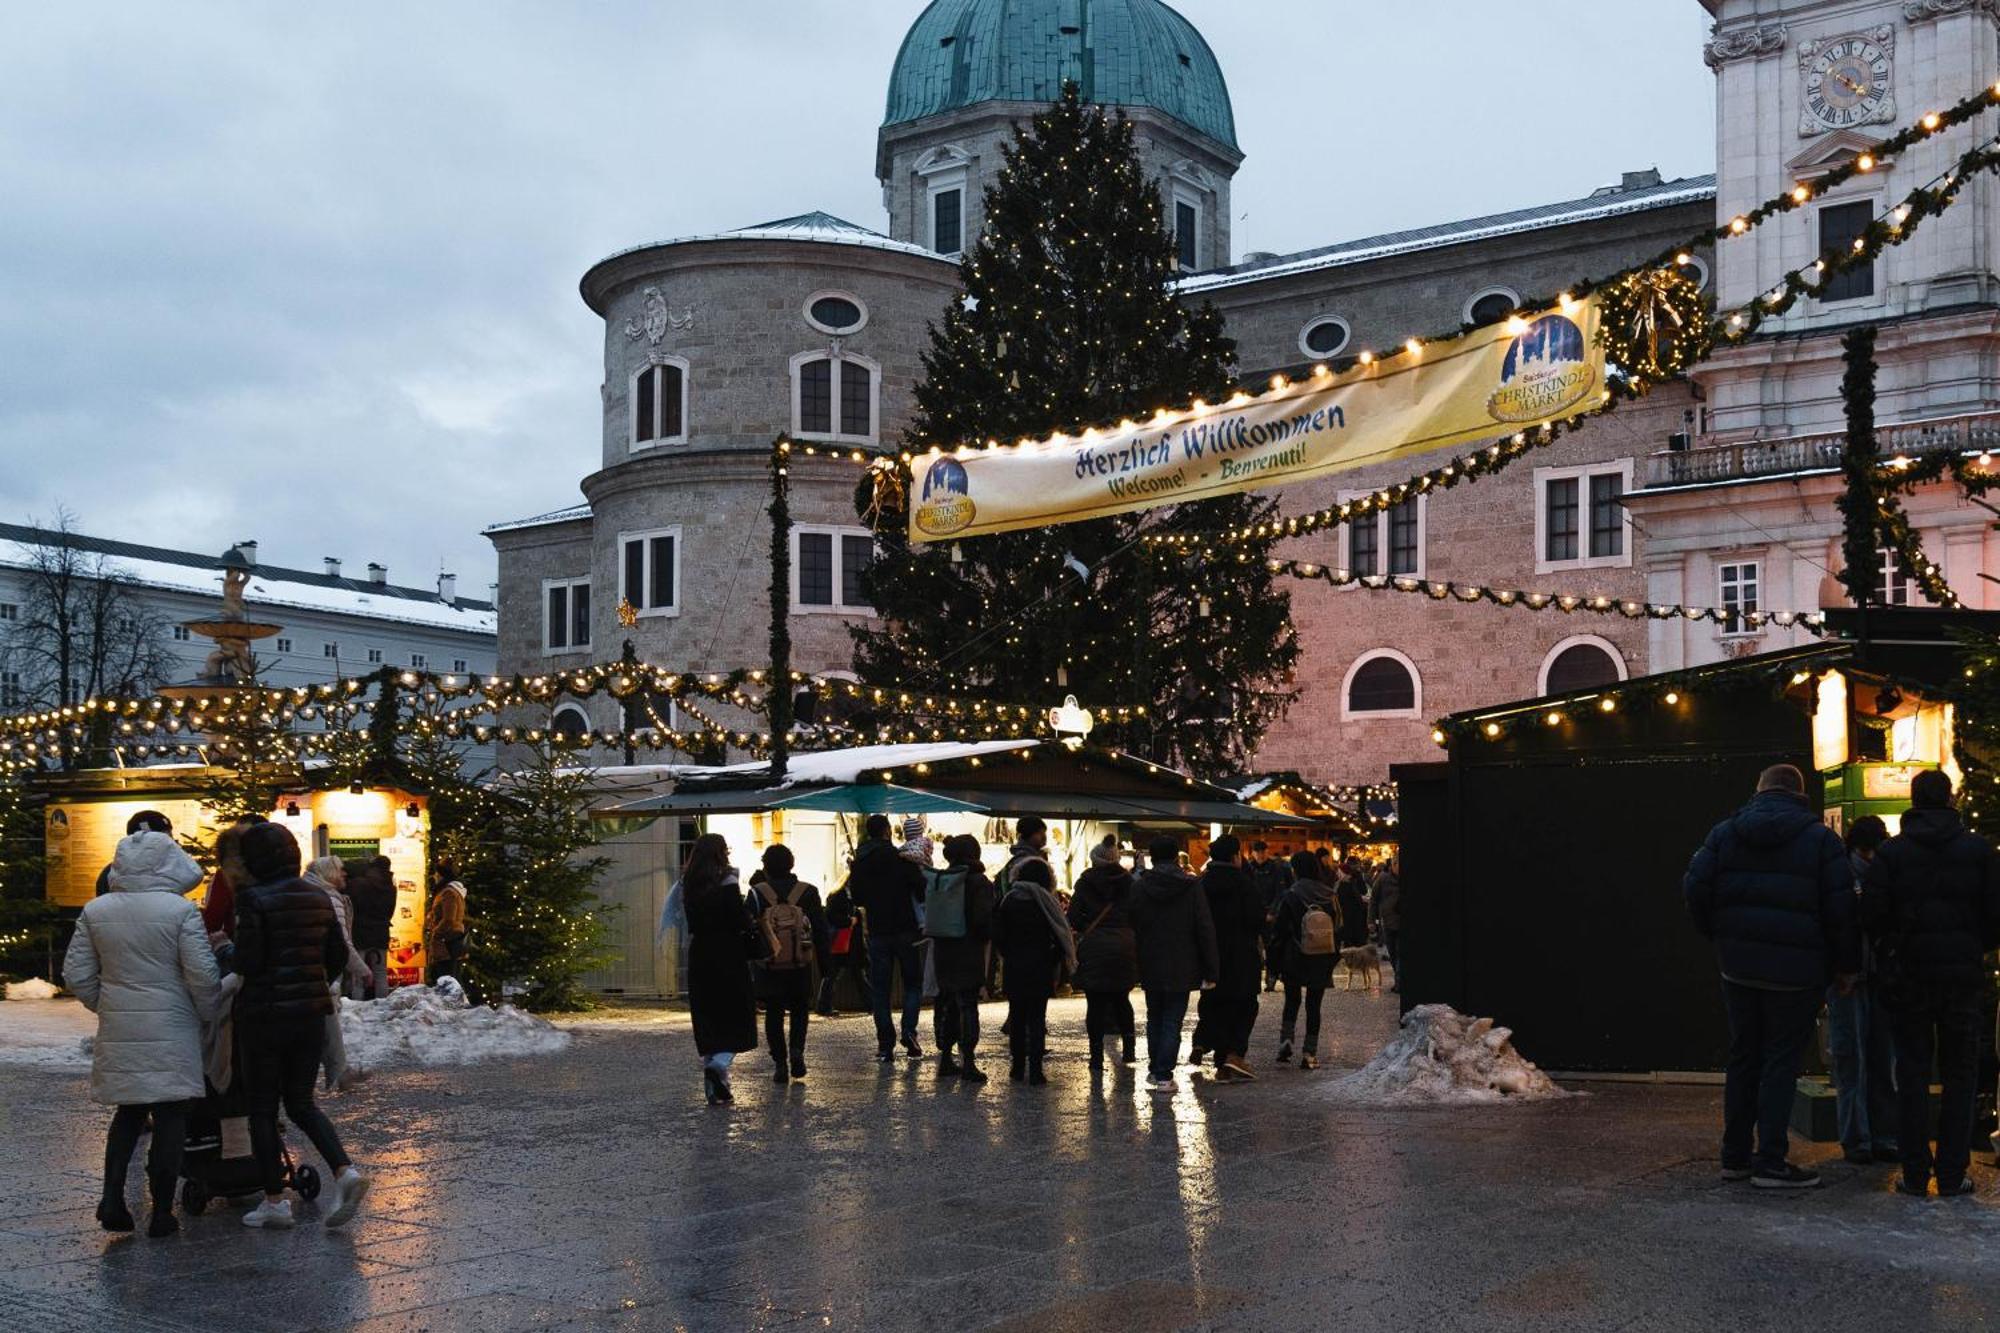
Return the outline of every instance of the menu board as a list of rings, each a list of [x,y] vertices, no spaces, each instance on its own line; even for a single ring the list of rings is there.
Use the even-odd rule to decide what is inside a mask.
[[[118,844],[126,835],[126,821],[142,810],[156,810],[171,821],[176,837],[184,846],[192,842],[205,845],[212,841],[212,831],[205,822],[203,804],[193,799],[126,800],[52,803],[45,812],[45,889],[47,900],[57,906],[80,908],[95,898],[98,875],[112,862]],[[206,883],[189,894],[198,899]]]
[[[420,837],[385,837],[381,843],[381,854],[389,859],[397,893],[396,909],[391,922],[390,945],[386,962],[391,986],[423,983],[425,965],[423,931],[425,910],[424,878],[425,870],[425,845]]]

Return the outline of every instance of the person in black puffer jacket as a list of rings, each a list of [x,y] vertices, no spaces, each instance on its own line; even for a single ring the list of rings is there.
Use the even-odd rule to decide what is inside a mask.
[[[1904,1171],[1899,1189],[1915,1196],[1927,1195],[1933,1170],[1941,1197],[1972,1192],[1967,1174],[1981,1043],[1979,1019],[1986,978],[1985,952],[2000,946],[2000,872],[1991,843],[1967,831],[1952,804],[1951,782],[1942,772],[1919,773],[1911,785],[1912,809],[1901,818],[1901,833],[1881,846],[1862,880],[1862,921],[1876,947],[1880,997],[1890,1013],[1894,1034],[1899,1144]],[[1929,1144],[1929,1090],[1935,1045],[1942,1089],[1935,1160]]]
[[[1200,882],[1207,899],[1217,944],[1219,972],[1217,986],[1201,994],[1193,1042],[1196,1065],[1206,1050],[1215,1052],[1217,1080],[1223,1082],[1255,1080],[1247,1062],[1248,1041],[1257,1018],[1262,969],[1265,914],[1262,896],[1250,874],[1240,865],[1241,843],[1233,834],[1215,839]]]
[[[300,879],[300,853],[295,839],[282,825],[266,823],[245,831],[240,849],[251,884],[235,893],[236,930],[227,963],[244,981],[234,1009],[242,1074],[248,1095],[251,1141],[264,1181],[265,1200],[244,1216],[244,1224],[253,1227],[290,1227],[293,1223],[290,1200],[283,1197],[285,1182],[276,1114],[281,1099],[288,1118],[308,1136],[335,1176],[325,1225],[338,1228],[351,1218],[369,1184],[350,1161],[330,1121],[314,1102],[313,1084],[322,1059],[326,1018],[334,1012],[329,978],[341,975],[348,947],[325,891]]]
[[[922,1059],[923,1052],[916,1036],[924,986],[917,909],[927,885],[923,871],[911,860],[901,855],[889,839],[890,823],[885,815],[873,814],[865,822],[865,836],[853,854],[847,888],[865,917],[879,1060],[888,1061],[894,1058],[897,1034],[891,1015],[892,981],[899,972],[903,989],[900,1032],[902,1044],[911,1059]]]
[[[1713,827],[1684,876],[1684,890],[1696,930],[1714,942],[1731,1030],[1725,1085],[1722,1167],[1725,1180],[1751,1179],[1759,1188],[1800,1188],[1819,1184],[1818,1174],[1788,1163],[1788,1125],[1800,1063],[1830,980],[1850,986],[1861,961],[1851,871],[1844,846],[1805,797],[1802,773],[1792,765],[1774,765],[1761,774],[1756,795],[1736,814]]]
[[[1116,836],[1109,836],[1091,851],[1091,865],[1076,879],[1067,917],[1076,937],[1077,967],[1073,981],[1086,997],[1086,1023],[1092,1071],[1102,1070],[1105,1042],[1115,1034],[1122,1041],[1122,1063],[1135,1063],[1135,1016],[1129,993],[1138,980],[1136,944],[1128,906],[1134,880],[1122,864]]]
[[[369,990],[362,998],[374,1000],[385,998],[388,993],[387,955],[391,939],[391,929],[397,903],[397,891],[387,857],[378,856],[364,860],[352,860],[345,863],[346,883],[344,890],[353,908],[352,936],[354,947],[361,955],[371,974]]]
[[[1147,1004],[1149,1088],[1157,1093],[1172,1093],[1189,993],[1215,985],[1219,972],[1215,933],[1206,898],[1194,877],[1178,868],[1179,845],[1172,837],[1155,838],[1149,849],[1150,868],[1136,877],[1129,909],[1136,936],[1140,976]]]

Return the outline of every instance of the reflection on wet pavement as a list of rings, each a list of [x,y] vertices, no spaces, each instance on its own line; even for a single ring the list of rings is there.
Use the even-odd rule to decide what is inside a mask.
[[[981,1090],[938,1080],[930,1064],[876,1065],[866,1018],[814,1023],[809,1079],[779,1088],[760,1053],[740,1058],[734,1109],[706,1108],[684,1015],[583,1024],[573,1049],[548,1059],[379,1075],[329,1106],[377,1186],[350,1231],[326,1233],[312,1205],[294,1233],[249,1233],[220,1205],[168,1242],[106,1237],[90,1218],[105,1112],[88,1104],[82,1075],[26,1068],[0,1074],[0,1330],[384,1330],[881,1328],[1046,1330],[1321,1329],[1361,1319],[1391,1329],[1969,1328],[2000,1318],[2000,1217],[1990,1199],[1919,1205],[1890,1194],[1888,1173],[1828,1164],[1826,1189],[1777,1199],[1715,1180],[1715,1089],[1599,1083],[1588,1098],[1542,1106],[1388,1112],[1326,1105],[1311,1090],[1370,1056],[1394,1026],[1394,997],[1330,994],[1324,1072],[1273,1066],[1274,1013],[1262,1015],[1255,1085],[1219,1086],[1186,1070],[1172,1098],[1147,1094],[1134,1067],[1088,1073],[1078,1002],[1053,1004],[1051,1087],[1031,1090],[998,1078]]]

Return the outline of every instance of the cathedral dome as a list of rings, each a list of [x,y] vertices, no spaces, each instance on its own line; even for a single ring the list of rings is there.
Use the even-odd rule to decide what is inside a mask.
[[[1048,103],[1057,97],[1065,80],[1077,81],[1086,100],[1102,105],[1150,107],[1236,150],[1231,96],[1215,56],[1193,24],[1160,0],[933,0],[912,26],[898,54],[890,81],[884,125],[892,126],[989,101]]]

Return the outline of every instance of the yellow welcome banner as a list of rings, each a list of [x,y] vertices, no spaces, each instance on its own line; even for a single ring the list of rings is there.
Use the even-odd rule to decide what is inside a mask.
[[[1598,302],[1589,298],[1539,315],[1521,317],[1333,375],[1319,375],[1253,398],[1161,416],[1143,424],[1007,447],[919,456],[914,463],[909,538],[918,543],[1074,522],[1234,493],[1281,486],[1523,430],[1590,410],[1603,401],[1605,372]]]

